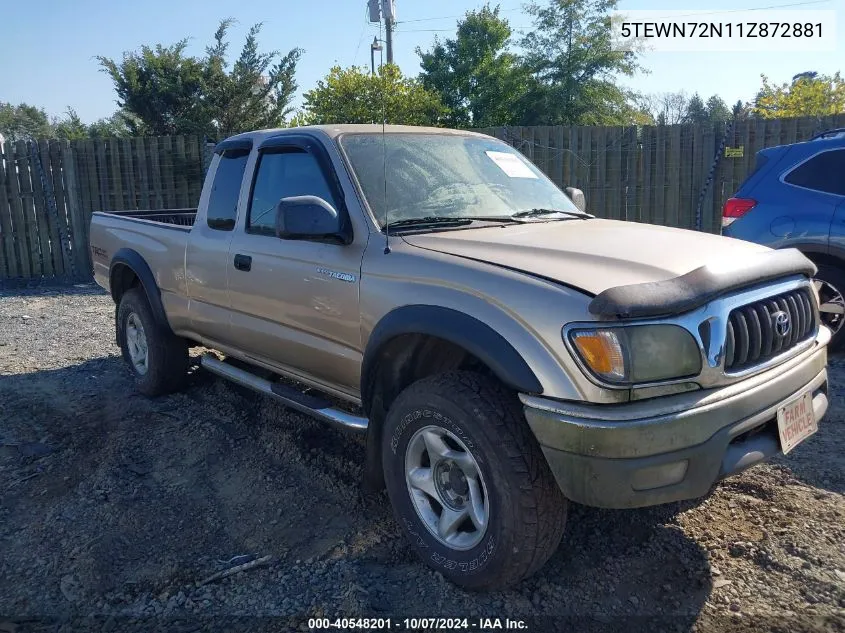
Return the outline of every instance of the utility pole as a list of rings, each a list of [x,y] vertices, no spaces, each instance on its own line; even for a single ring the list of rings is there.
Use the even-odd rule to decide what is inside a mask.
[[[393,21],[388,18],[385,19],[386,33],[386,42],[387,64],[393,64]]]
[[[386,46],[387,64],[393,64],[394,60],[393,53],[393,33],[395,17],[395,7],[394,0],[383,0],[383,14],[385,23],[386,37]]]
[[[386,36],[385,42],[386,46],[387,63],[392,64],[394,59],[393,54],[393,32],[396,19],[395,10],[395,0],[368,0],[369,21],[376,23],[384,21]],[[376,41],[370,51],[381,50],[374,48],[376,43]],[[371,65],[374,66],[374,57],[371,61]]]

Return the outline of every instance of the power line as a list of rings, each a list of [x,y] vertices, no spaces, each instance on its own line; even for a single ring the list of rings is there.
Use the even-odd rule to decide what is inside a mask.
[[[365,9],[364,18],[364,25],[362,28],[353,58],[353,64],[357,63],[357,56],[369,23],[367,19],[367,13]]]
[[[418,32],[456,32],[456,26],[451,28],[431,29],[396,29],[397,32],[409,33]],[[513,30],[519,30],[523,29],[532,28],[531,26],[511,26],[510,28]]]
[[[739,13],[775,9],[822,4],[828,4],[832,0],[808,0],[806,1],[737,9],[728,9],[717,11],[710,11],[702,13],[691,13],[668,16],[662,16],[662,18],[670,18],[691,17],[707,15],[714,15],[732,13]],[[439,20],[444,19],[463,18],[463,14],[454,16],[445,16],[434,18],[422,18],[418,19],[397,21],[396,25],[418,22]],[[420,29],[401,29],[402,32],[410,33],[413,32],[441,32],[454,31],[454,28]],[[527,26],[513,26],[512,29],[516,30],[533,28],[532,24]],[[507,9],[500,12],[508,12],[521,11],[521,9]],[[617,13],[624,14],[624,10]]]
[[[396,24],[411,23],[449,19],[464,18],[465,14],[461,15],[455,15],[414,19],[397,21]],[[499,9],[499,13],[506,13],[518,11],[522,11],[522,8],[513,8],[511,9]]]
[[[831,0],[809,0],[807,1],[785,4],[737,9],[728,9],[717,11],[712,11],[700,13],[691,13],[668,16],[661,16],[657,19],[667,18],[694,17],[706,15],[715,15],[731,13],[739,13],[773,9],[787,8],[791,7],[830,3]],[[624,10],[617,13],[624,14]]]

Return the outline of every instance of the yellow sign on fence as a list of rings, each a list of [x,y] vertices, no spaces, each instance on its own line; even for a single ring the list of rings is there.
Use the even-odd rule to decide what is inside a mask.
[[[741,145],[737,147],[725,147],[725,152],[724,154],[726,158],[742,158],[744,155],[744,146]]]

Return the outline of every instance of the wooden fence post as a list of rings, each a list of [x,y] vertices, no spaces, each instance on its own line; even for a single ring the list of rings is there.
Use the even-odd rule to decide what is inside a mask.
[[[37,251],[41,267],[41,277],[46,278],[56,277],[57,269],[61,272],[62,266],[61,254],[52,252],[54,244],[51,240],[51,234],[55,229],[49,209],[52,202],[52,193],[48,176],[49,162],[45,165],[42,157],[47,151],[47,140],[32,141],[28,144],[29,150],[29,177],[26,184],[32,188],[32,208],[33,212],[32,223],[31,244],[34,248],[37,240]]]
[[[34,221],[34,209],[30,170],[30,161],[27,141],[16,141],[15,146],[15,157],[14,168],[11,174],[12,191],[17,203],[16,229],[18,248],[25,279],[37,278],[41,277],[40,250],[37,239],[37,228]]]
[[[7,185],[7,169],[9,164],[14,168],[10,158],[11,152],[9,143],[0,144],[0,237],[2,237],[2,253],[0,253],[0,279],[12,279],[20,276],[17,256],[15,247],[10,196]]]
[[[67,200],[67,218],[71,231],[73,248],[71,254],[73,258],[76,276],[80,278],[87,278],[91,276],[92,266],[88,244],[89,236],[89,221],[90,215],[84,212],[80,204],[78,174],[76,154],[69,142],[65,141],[61,146],[61,161],[64,171]]]
[[[47,200],[47,210],[50,233],[51,250],[55,266],[54,275],[58,277],[70,276],[72,270],[70,261],[69,250],[71,246],[68,238],[66,212],[65,192],[62,167],[57,157],[59,140],[42,141],[41,148],[41,161],[45,182],[45,196]]]

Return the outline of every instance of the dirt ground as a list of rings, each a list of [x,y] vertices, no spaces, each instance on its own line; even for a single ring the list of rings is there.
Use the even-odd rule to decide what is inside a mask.
[[[560,550],[540,573],[506,592],[472,593],[461,591],[418,562],[397,531],[385,495],[363,496],[359,489],[364,442],[195,370],[186,392],[152,401],[137,395],[115,345],[111,298],[92,285],[0,293],[0,632],[95,630],[112,631],[307,630],[310,617],[391,617],[394,630],[407,630],[402,621],[411,617],[469,618],[470,630],[483,630],[481,617],[524,620],[531,631],[574,630],[782,631],[845,630],[845,360],[831,359],[831,407],[816,436],[787,456],[723,482],[705,500],[636,511],[606,511],[573,506]],[[264,557],[255,568],[203,584],[213,573]]]

